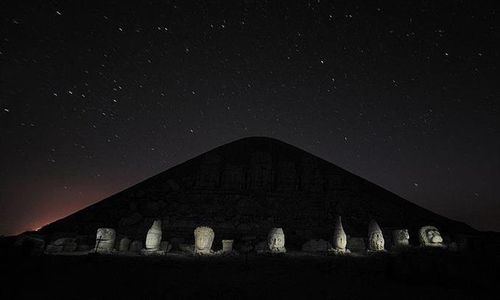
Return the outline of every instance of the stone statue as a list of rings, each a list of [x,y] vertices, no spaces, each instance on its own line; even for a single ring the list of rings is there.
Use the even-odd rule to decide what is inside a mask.
[[[285,242],[285,236],[282,228],[272,228],[269,233],[267,242],[268,248],[271,253],[286,253]]]
[[[215,234],[214,233],[213,229],[209,227],[201,226],[203,227],[198,227],[194,230],[195,246],[195,254],[212,254],[213,252],[211,249]]]
[[[443,239],[439,231],[436,227],[432,226],[423,226],[419,231],[419,237],[421,246],[426,247],[446,247],[443,243]]]
[[[115,244],[116,233],[114,229],[110,228],[99,228],[97,231],[96,238],[96,242],[95,251],[99,253],[108,253],[113,251]]]
[[[119,247],[118,248],[119,252],[128,252],[129,250],[130,245],[131,241],[127,237],[123,237],[120,241],[119,243]]]
[[[338,254],[342,254],[348,252],[350,252],[346,249],[347,243],[347,237],[342,225],[341,218],[339,215],[334,226],[333,238],[333,242],[332,246],[333,246],[332,252]]]
[[[392,233],[393,237],[393,241],[394,247],[408,247],[409,245],[409,238],[410,238],[409,234],[408,229],[397,229],[399,230],[394,230]]]
[[[384,246],[385,243],[382,231],[381,229],[375,220],[371,220],[369,225],[368,234],[369,232],[368,239],[368,251],[373,252],[385,251]]]
[[[145,246],[148,251],[155,251],[159,250],[162,237],[161,220],[155,220],[152,225],[150,229],[148,231],[146,237]]]
[[[233,251],[233,244],[234,240],[222,240],[222,253],[228,253]]]

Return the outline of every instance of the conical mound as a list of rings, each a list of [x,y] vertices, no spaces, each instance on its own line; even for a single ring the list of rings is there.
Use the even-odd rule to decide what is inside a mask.
[[[161,173],[67,217],[46,226],[41,230],[42,234],[70,233],[94,236],[98,227],[110,227],[132,238],[141,240],[155,219],[160,219],[169,237],[192,238],[193,229],[201,225],[207,225],[214,229],[220,238],[237,238],[247,235],[266,236],[271,227],[283,227],[287,235],[287,241],[299,243],[312,238],[327,238],[332,234],[330,225],[337,215],[343,214],[343,226],[350,235],[365,236],[367,223],[373,215],[386,227],[417,229],[421,226],[432,224],[440,228],[443,233],[470,232],[474,230],[466,225],[435,214],[410,202],[331,163],[293,146],[272,138],[249,137],[220,146]]]

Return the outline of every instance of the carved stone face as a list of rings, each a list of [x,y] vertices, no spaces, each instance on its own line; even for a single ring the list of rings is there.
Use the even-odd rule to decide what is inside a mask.
[[[393,233],[393,237],[394,245],[397,246],[405,246],[409,245],[409,237],[410,239],[409,233],[407,229],[402,229],[398,230],[394,230]]]
[[[96,239],[96,250],[99,251],[109,251],[113,250],[115,242],[116,234],[115,230],[111,228],[100,228],[97,230]]]
[[[148,231],[146,238],[146,244],[145,242],[146,249],[152,249],[150,250],[159,249],[162,237],[161,222],[160,220],[156,220]]]
[[[333,245],[334,249],[341,250],[345,250],[347,245],[347,237],[342,225],[341,218],[340,216],[339,216],[335,225],[333,239]]]
[[[336,235],[334,242],[335,245],[333,246],[337,249],[345,249],[347,244],[347,238],[345,233],[343,232]]]
[[[370,235],[369,240],[370,250],[377,251],[385,250],[384,249],[385,243],[384,238],[382,232],[374,232]]]
[[[444,242],[443,241],[443,240],[439,232],[440,231],[434,230],[428,230],[426,234],[429,242],[432,243],[436,244]]]
[[[207,227],[199,227],[194,230],[195,241],[195,253],[204,254],[209,254],[211,253],[211,249],[214,238],[214,232],[211,228]]]
[[[436,227],[432,226],[425,226],[420,229],[420,241],[422,246],[435,246],[440,247],[444,246],[443,243],[443,239],[439,231]]]
[[[285,248],[285,236],[282,228],[274,228],[269,232],[268,239],[268,245],[269,249],[273,252],[282,252],[286,251]]]

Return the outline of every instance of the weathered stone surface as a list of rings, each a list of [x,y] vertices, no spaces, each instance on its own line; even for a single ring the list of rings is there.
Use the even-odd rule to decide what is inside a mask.
[[[63,248],[63,252],[72,252],[76,251],[78,246],[76,242],[74,240],[72,241],[68,241],[68,242],[64,244]]]
[[[272,253],[286,253],[285,242],[285,236],[284,232],[282,228],[275,228],[271,229],[268,235],[268,250]]]
[[[393,230],[392,234],[393,238],[393,246],[396,247],[408,247],[409,245],[409,241],[410,237],[409,234],[408,229],[400,229],[396,230]]]
[[[211,254],[214,252],[211,250],[213,242],[215,235],[213,230],[209,227],[201,226],[203,227],[198,227],[194,230],[195,246],[195,254],[205,254],[203,255]]]
[[[50,244],[48,245],[47,245],[45,249],[45,253],[52,254],[59,253],[63,251],[63,245],[58,245]]]
[[[371,220],[369,225],[368,236],[368,250],[374,252],[383,251],[385,250],[384,246],[385,242],[381,228],[379,226],[375,220]]]
[[[114,229],[110,228],[100,228],[97,230],[96,239],[95,252],[101,253],[112,252],[114,248],[115,244],[116,233]]]
[[[338,215],[334,228],[333,239],[333,249],[340,252],[344,252],[346,251],[347,241],[347,236],[343,228],[340,215],[339,217]]]
[[[77,251],[89,251],[91,247],[89,245],[85,244],[78,244],[76,252]]]
[[[222,252],[225,253],[233,251],[233,246],[234,240],[222,240]]]
[[[443,243],[443,239],[439,231],[436,227],[432,226],[423,226],[419,231],[419,239],[421,246],[426,247],[446,247]]]
[[[145,245],[147,250],[157,250],[159,249],[162,237],[161,220],[155,220],[150,228],[147,233]]]
[[[332,245],[326,241],[322,239],[313,239],[308,241],[302,245],[302,251],[307,252],[328,252],[331,248],[332,250]]]
[[[122,239],[121,237],[119,244],[118,251],[123,252],[128,252],[130,247],[131,240],[129,238],[125,237],[123,237]]]

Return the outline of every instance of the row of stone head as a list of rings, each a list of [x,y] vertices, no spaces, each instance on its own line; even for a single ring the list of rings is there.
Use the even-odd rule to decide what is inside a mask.
[[[161,254],[170,250],[172,246],[166,241],[162,241],[162,237],[161,220],[155,220],[146,235],[145,244],[145,248],[139,250],[144,254]],[[213,254],[212,245],[216,234],[212,228],[205,226],[199,226],[194,231],[194,241],[195,239],[194,250],[194,254]],[[96,240],[95,251],[100,253],[113,251],[115,246],[116,236],[116,231],[111,228],[98,228],[96,236]],[[275,253],[282,253],[286,252],[285,245],[285,236],[282,228],[274,228],[269,232],[268,239],[268,251]],[[131,244],[129,239],[125,238],[119,241],[120,243],[118,247],[119,251],[125,252],[131,250],[138,251],[142,244],[138,240]],[[233,240],[222,240],[223,247],[222,252],[232,252]]]
[[[145,254],[151,254],[168,252],[172,246],[166,241],[162,241],[162,237],[161,220],[155,220],[147,233],[145,243],[145,248],[140,250]],[[212,228],[205,226],[199,226],[194,231],[194,253],[199,254],[209,254],[213,253],[212,246],[214,240],[215,234]],[[263,252],[280,253],[286,253],[285,242],[285,234],[282,228],[272,228],[267,237],[267,244],[264,249],[259,250]],[[116,234],[115,230],[111,228],[100,228],[97,230],[95,252],[108,252],[114,249]],[[375,220],[371,220],[368,227],[368,251],[385,251],[385,243],[383,233],[379,225]],[[332,249],[328,249],[339,254],[348,252],[347,245],[347,236],[342,225],[341,217],[339,216],[334,225],[332,244]],[[437,228],[433,226],[424,226],[419,231],[419,240],[422,246],[430,246],[443,247],[443,240]],[[410,237],[407,229],[393,230],[393,235],[394,245],[398,247],[404,246],[408,246]],[[119,247],[119,251],[128,251],[130,240],[126,239],[121,239]],[[231,252],[233,240],[223,240],[223,252]],[[134,248],[142,247],[142,245],[133,245]]]

